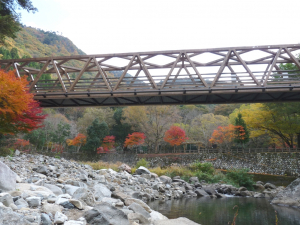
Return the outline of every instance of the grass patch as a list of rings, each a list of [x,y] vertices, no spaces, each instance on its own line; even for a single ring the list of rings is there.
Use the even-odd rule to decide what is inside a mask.
[[[89,162],[81,162],[82,164],[86,164],[91,166],[94,170],[109,169],[109,168],[114,170],[117,171],[118,171],[118,167],[122,165],[122,162],[111,163],[107,162],[100,161],[96,162],[91,162],[87,161]]]

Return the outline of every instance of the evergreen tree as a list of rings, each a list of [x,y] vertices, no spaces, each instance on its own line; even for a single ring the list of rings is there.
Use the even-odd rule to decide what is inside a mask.
[[[133,132],[131,129],[131,126],[127,123],[122,123],[122,119],[123,120],[126,118],[122,115],[123,113],[123,108],[117,108],[115,112],[114,113],[113,118],[115,119],[116,123],[113,127],[110,134],[116,137],[116,142],[119,146],[123,146],[123,144],[125,140],[128,135],[129,134]]]
[[[245,144],[249,142],[249,130],[248,130],[245,122],[243,118],[242,119],[242,114],[240,113],[238,113],[238,115],[235,119],[235,124],[233,125],[238,126],[242,126],[244,129],[243,135],[240,130],[237,129],[236,131],[237,137],[235,138],[235,142],[239,144]]]
[[[109,134],[109,130],[108,126],[106,122],[100,122],[98,118],[96,118],[88,128],[87,131],[87,139],[85,147],[84,145],[84,150],[90,153],[96,153],[96,149],[101,146],[103,138]]]

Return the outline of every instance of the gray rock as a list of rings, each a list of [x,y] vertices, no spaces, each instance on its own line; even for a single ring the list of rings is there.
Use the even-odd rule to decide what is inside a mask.
[[[36,170],[36,172],[46,175],[47,175],[49,171],[48,170],[46,166],[38,166]]]
[[[8,207],[12,204],[14,203],[13,199],[11,195],[7,193],[2,193],[4,194],[0,194],[0,202],[7,207]]]
[[[142,166],[141,166],[134,172],[139,175],[144,174],[151,174],[151,172],[146,168]]]
[[[69,202],[69,200],[62,202],[63,203],[59,204],[65,208],[70,209],[76,208],[75,207],[73,204]]]
[[[96,205],[93,210],[90,210],[86,212],[84,216],[88,223],[92,225],[104,224],[105,225],[130,225],[127,216],[123,211],[116,208],[107,203],[101,203],[97,205]]]
[[[17,175],[6,165],[0,161],[0,189],[4,191],[11,191],[16,189],[16,179]]]
[[[133,212],[138,213],[142,215],[146,218],[150,218],[151,217],[149,212],[146,211],[141,205],[134,202],[133,204],[132,202],[132,204],[128,206],[128,209],[132,210]]]
[[[54,224],[61,224],[68,220],[68,217],[65,215],[59,212],[56,212],[55,215],[54,220]]]
[[[27,199],[26,197],[27,204],[28,202],[29,207],[37,207],[41,205],[41,198],[39,197],[28,197]]]
[[[196,189],[195,192],[197,195],[197,196],[201,197],[205,196],[209,196],[209,194],[205,191],[201,189]]]
[[[146,203],[139,199],[131,198],[127,198],[125,201],[125,205],[128,206],[132,204],[132,203],[136,203],[140,205],[149,213],[151,213],[152,210],[151,209]]]
[[[15,156],[19,156],[20,154],[20,152],[17,148],[14,153]]]
[[[10,208],[2,207],[0,205],[0,224],[3,225],[28,225],[32,224],[28,221],[22,216],[17,213],[13,212],[14,211]]]
[[[272,189],[276,189],[276,186],[275,185],[270,183],[267,183],[263,186],[267,189],[268,188]]]
[[[66,193],[70,194],[72,196],[76,190],[80,188],[79,186],[68,185],[64,185],[64,190],[65,188]]]
[[[164,176],[161,176],[159,177],[161,182],[163,182],[165,184],[171,184],[172,183],[172,179],[170,177],[166,176],[162,175]]]
[[[52,213],[50,214],[55,215],[57,211],[58,212],[61,212],[62,208],[62,206],[54,204],[43,204],[41,210],[43,212],[47,214]]]
[[[149,225],[150,225],[150,223],[148,219],[141,214],[139,213],[130,213],[126,216],[128,216],[128,221],[132,224],[136,224],[135,221],[138,221],[138,224]]]
[[[199,183],[199,181],[198,177],[190,177],[189,182],[192,183],[197,183],[195,182]]]
[[[115,191],[113,192],[112,193],[112,197],[115,198],[122,200],[124,203],[125,199],[130,198],[132,197],[120,191]]]
[[[90,206],[94,206],[95,204],[95,199],[93,193],[91,191],[84,188],[80,188],[78,189],[74,192],[74,193],[72,197],[75,199],[80,200],[84,202],[88,205]]]
[[[49,184],[45,184],[44,186],[50,190],[56,195],[60,195],[64,193],[63,192],[62,189],[55,185]]]
[[[265,197],[264,194],[260,193],[255,193],[254,196],[254,198],[264,198]]]
[[[67,221],[63,224],[66,225],[86,225],[86,222],[84,221],[80,221],[71,220]]]
[[[17,209],[25,208],[29,207],[28,202],[27,204],[27,200],[26,202],[23,198],[18,199],[16,202],[15,200],[15,205],[19,208]]]
[[[283,205],[296,207],[300,207],[300,178],[298,178],[295,180],[283,190],[279,192],[271,202],[273,204],[279,204]]]
[[[153,210],[150,214],[151,218],[151,222],[154,223],[156,221],[163,220],[167,220],[168,218],[160,213],[156,211]]]
[[[41,225],[52,225],[52,222],[49,216],[50,215],[48,215],[44,213],[42,213],[41,216]]]
[[[132,170],[130,166],[124,163],[118,168],[120,171],[125,171],[129,173],[131,173],[131,169]]]
[[[262,184],[258,183],[254,184],[253,186],[255,190],[255,191],[262,192],[266,189],[265,188]]]
[[[97,201],[99,201],[104,197],[111,197],[112,192],[103,184],[96,184],[94,187],[95,193],[94,191],[94,196]]]

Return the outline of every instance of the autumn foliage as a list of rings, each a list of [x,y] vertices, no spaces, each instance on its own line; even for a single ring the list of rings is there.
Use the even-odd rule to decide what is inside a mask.
[[[210,140],[208,140],[212,143],[222,145],[222,144],[228,147],[228,144],[232,143],[234,139],[239,138],[240,140],[244,140],[242,139],[245,138],[245,131],[243,127],[241,126],[235,126],[231,124],[227,126],[220,126],[215,130],[214,131]]]
[[[63,145],[55,143],[55,144],[52,145],[51,151],[54,153],[59,153],[59,154],[63,153],[64,147]]]
[[[115,140],[115,136],[111,135],[112,136],[107,136],[103,138],[102,145],[98,148],[97,149],[97,154],[102,153],[107,153],[112,149],[114,148]]]
[[[133,132],[133,133],[128,135],[125,141],[124,146],[125,147],[130,147],[137,146],[143,144],[146,137],[144,133],[138,132]]]
[[[114,148],[115,140],[115,136],[111,135],[112,136],[108,136],[104,137],[103,141],[101,146],[103,147],[104,151],[108,151]]]
[[[66,141],[69,147],[70,146],[81,146],[85,144],[86,142],[86,136],[83,134],[79,133],[74,139],[67,139],[67,141]]]
[[[17,140],[14,144],[15,149],[22,149],[30,144],[28,140],[21,139],[17,139]]]
[[[19,78],[16,77],[15,72],[11,71],[7,72],[0,70],[0,133],[9,133],[28,132],[41,127],[41,122],[45,119],[46,115],[41,115],[42,111],[40,107],[38,102],[33,99],[33,94],[29,93],[27,88],[28,82],[26,76]]]
[[[178,146],[184,142],[184,141],[188,140],[188,137],[186,137],[185,131],[181,128],[177,126],[171,126],[170,129],[165,132],[164,141],[168,142],[171,146]]]

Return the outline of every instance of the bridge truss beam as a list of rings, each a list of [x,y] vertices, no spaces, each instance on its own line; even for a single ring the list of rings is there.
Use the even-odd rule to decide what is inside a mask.
[[[43,107],[103,106],[138,105],[175,104],[198,104],[289,101],[300,101],[300,62],[296,55],[300,50],[300,44],[295,45],[282,45],[226,48],[187,50],[127,53],[112,54],[90,55],[62,56],[24,59],[0,60],[0,67],[5,70],[14,69],[17,76],[27,75],[30,81],[29,89],[41,103]],[[285,63],[291,63],[296,66],[297,70],[283,70],[281,64]]]

